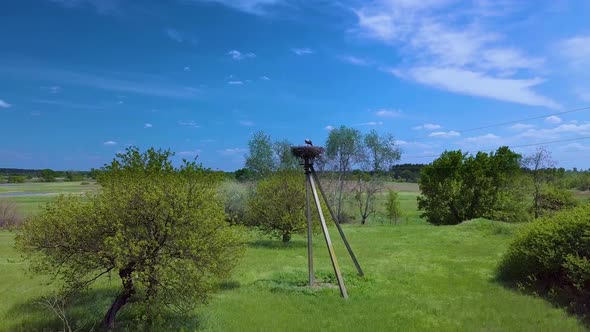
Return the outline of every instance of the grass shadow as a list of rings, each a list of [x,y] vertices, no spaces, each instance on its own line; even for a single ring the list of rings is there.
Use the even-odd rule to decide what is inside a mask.
[[[561,288],[545,283],[523,283],[512,280],[505,277],[498,271],[491,281],[507,289],[528,296],[538,297],[548,302],[555,307],[563,309],[582,323],[585,327],[590,328],[590,294],[581,296],[577,295],[575,291],[569,289]]]
[[[99,325],[103,317],[117,293],[117,289],[107,288],[96,288],[81,293],[66,305],[66,314],[72,330],[83,331],[100,331]],[[25,301],[16,303],[5,313],[5,317],[9,317],[12,324],[7,326],[7,331],[25,331],[29,332],[44,331],[65,331],[63,322],[54,313],[49,307],[42,304],[46,297],[38,297]],[[200,319],[195,315],[180,315],[172,313],[163,313],[156,324],[151,325],[140,319],[142,315],[132,302],[123,307],[117,316],[117,324],[114,331],[158,331],[181,330],[197,330],[200,326]]]
[[[252,248],[276,249],[284,249],[303,248],[307,248],[307,241],[291,240],[290,242],[284,243],[280,241],[276,240],[264,239],[259,239],[251,242],[248,242],[248,246]]]

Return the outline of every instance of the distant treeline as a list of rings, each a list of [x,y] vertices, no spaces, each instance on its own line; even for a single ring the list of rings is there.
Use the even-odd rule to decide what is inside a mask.
[[[50,169],[29,169],[7,168],[0,168],[0,183],[22,183],[30,181],[50,182],[54,182],[61,178],[64,181],[81,181],[85,179],[92,178],[92,171],[57,171]]]

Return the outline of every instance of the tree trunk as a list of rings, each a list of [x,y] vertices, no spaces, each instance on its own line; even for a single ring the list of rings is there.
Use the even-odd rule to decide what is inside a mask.
[[[291,234],[289,233],[284,233],[282,236],[282,242],[285,243],[285,244],[289,242],[291,238]]]
[[[126,267],[118,271],[122,280],[123,286],[123,290],[119,294],[107,312],[101,324],[102,329],[110,330],[114,328],[116,316],[119,310],[128,302],[130,298],[135,292],[132,277],[133,267],[132,263]]]

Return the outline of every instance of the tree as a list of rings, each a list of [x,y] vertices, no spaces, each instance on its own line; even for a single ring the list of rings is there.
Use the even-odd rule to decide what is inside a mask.
[[[64,286],[64,292],[71,294],[84,289],[103,276],[112,273],[120,277],[121,289],[106,313],[101,324],[103,328],[113,328],[118,311],[133,299],[133,303],[144,304],[148,321],[154,319],[155,313],[165,309],[187,311],[206,300],[215,288],[215,282],[227,275],[235,264],[240,251],[239,237],[224,220],[223,205],[216,193],[221,176],[186,160],[179,168],[173,166],[170,159],[174,154],[168,151],[150,149],[142,153],[135,146],[116,156],[112,163],[103,167],[98,178],[101,190],[84,198],[77,196],[60,196],[45,206],[43,210],[26,221],[16,240],[18,248],[30,257],[32,271],[56,275]]]
[[[402,212],[398,196],[398,193],[394,190],[389,190],[386,202],[386,209],[387,215],[390,220],[392,224],[397,224],[402,215]]]
[[[273,145],[276,160],[274,164],[275,164],[278,170],[291,170],[300,169],[301,167],[297,158],[292,154],[291,149],[292,145],[290,141],[286,140],[282,140],[280,141],[276,141]]]
[[[523,161],[523,165],[528,169],[533,182],[533,210],[535,219],[540,217],[542,210],[541,204],[542,190],[543,186],[548,180],[548,173],[546,169],[555,166],[555,161],[551,158],[551,154],[545,147],[539,146],[533,154],[527,157]]]
[[[366,221],[370,215],[376,213],[376,208],[374,203],[376,195],[381,189],[382,183],[375,180],[367,173],[359,172],[354,190],[354,199],[358,208],[361,219],[361,224],[366,224]]]
[[[363,140],[364,144],[364,151],[363,155],[368,166],[372,173],[374,174],[386,171],[389,171],[393,164],[399,160],[401,156],[401,150],[396,144],[393,135],[387,134],[379,135],[374,129],[365,135]]]
[[[494,153],[479,152],[474,156],[468,156],[460,151],[446,151],[430,165],[425,166],[422,170],[419,184],[422,194],[418,199],[419,209],[423,211],[422,216],[427,218],[428,222],[438,225],[445,224],[457,224],[463,221],[479,217],[493,217],[501,207],[501,194],[519,172],[520,155],[513,152],[506,147],[501,147]]]
[[[249,149],[249,153],[246,157],[245,168],[249,169],[256,178],[262,178],[268,175],[276,169],[273,153],[273,145],[271,141],[271,137],[262,131],[259,131],[254,134],[248,143]]]
[[[50,169],[44,169],[42,170],[41,170],[39,175],[42,181],[45,182],[55,182],[56,180],[56,172]]]
[[[250,225],[258,227],[264,232],[279,238],[285,243],[289,242],[293,234],[304,232],[307,228],[307,224],[305,210],[306,206],[305,197],[305,180],[302,172],[292,171],[279,171],[273,175],[259,182],[254,193],[248,201],[248,219]]]
[[[355,163],[362,161],[363,157],[362,135],[358,130],[342,126],[339,128],[333,129],[330,133],[326,142],[326,157],[333,161],[338,177],[338,187],[336,200],[336,214],[339,222],[341,220],[344,197],[343,195],[344,189],[344,182],[346,173],[350,171]]]

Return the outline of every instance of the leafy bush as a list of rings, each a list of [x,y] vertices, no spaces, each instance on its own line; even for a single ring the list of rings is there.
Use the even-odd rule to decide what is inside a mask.
[[[541,211],[542,215],[549,214],[565,209],[575,207],[578,203],[575,197],[571,191],[564,189],[557,188],[552,186],[545,186],[541,192],[539,199]]]
[[[227,222],[233,225],[238,224],[244,224],[246,220],[247,205],[249,197],[252,195],[251,188],[246,184],[240,184],[235,181],[225,181],[223,185],[220,188],[220,194],[224,202],[224,208]]]
[[[18,210],[16,205],[12,202],[5,200],[0,200],[0,228],[11,228],[19,226],[22,222],[22,218]]]
[[[305,179],[302,173],[297,171],[280,171],[265,179],[259,182],[254,193],[248,201],[248,224],[259,228],[264,232],[279,238],[285,243],[289,242],[293,234],[302,233],[307,229],[307,224],[305,210],[306,206],[305,197]],[[312,208],[312,214],[317,216],[316,210]],[[310,192],[311,205],[313,203],[313,199]],[[325,215],[328,211],[323,208]]]
[[[573,310],[588,315],[590,314],[590,203],[580,207],[560,212],[550,217],[545,217],[528,225],[521,230],[503,258],[499,267],[499,279],[517,284],[526,290],[532,290],[547,295],[553,300],[570,305]]]
[[[11,175],[12,176],[8,176],[7,182],[10,183],[24,183],[26,179],[25,176]]]

